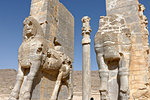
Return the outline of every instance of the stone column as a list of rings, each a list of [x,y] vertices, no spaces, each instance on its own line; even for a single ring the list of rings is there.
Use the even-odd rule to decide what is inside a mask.
[[[91,94],[91,74],[90,65],[91,61],[90,60],[90,45],[91,41],[90,37],[91,29],[90,24],[89,26],[90,18],[87,16],[86,16],[82,18],[83,25],[82,32],[83,37],[82,41],[83,51],[82,50],[83,54],[83,59],[82,63],[83,61],[82,68],[82,100],[90,100]]]

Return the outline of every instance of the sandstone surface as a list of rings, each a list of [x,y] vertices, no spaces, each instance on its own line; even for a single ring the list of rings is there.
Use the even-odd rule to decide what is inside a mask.
[[[140,4],[139,1],[140,0],[106,0],[106,7],[107,15],[118,14],[122,14],[126,21],[129,28],[130,28],[131,36],[130,35],[131,41],[131,57],[129,71],[130,71],[129,76],[129,80],[130,96],[130,100],[148,100],[150,96],[146,96],[142,94],[149,92],[149,81],[150,83],[149,76],[149,68],[148,70],[149,64],[148,60],[149,58],[149,44],[148,39],[149,33],[147,29],[147,26],[148,22],[146,17],[143,13],[145,9],[144,5]]]

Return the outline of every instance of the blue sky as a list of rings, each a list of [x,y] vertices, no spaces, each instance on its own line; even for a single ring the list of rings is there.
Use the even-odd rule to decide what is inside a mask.
[[[6,69],[10,68],[17,69],[18,67],[18,60],[17,62],[18,56],[18,49],[22,42],[23,20],[26,19],[24,18],[29,16],[31,0],[1,0],[0,3],[0,69]],[[82,46],[81,42],[82,38],[81,32],[82,24],[81,20],[83,16],[88,16],[92,19],[90,24],[92,29],[91,36],[91,41],[92,39],[91,46],[91,68],[92,70],[96,70],[98,69],[96,59],[94,48],[94,37],[98,29],[99,25],[99,20],[100,16],[104,16],[106,15],[105,6],[105,0],[60,0],[73,15],[75,19],[75,36],[74,61],[74,70],[82,70]],[[144,14],[146,15],[150,23],[150,0],[140,0],[141,3],[145,5],[146,9]],[[148,24],[148,27],[150,27],[150,24]]]

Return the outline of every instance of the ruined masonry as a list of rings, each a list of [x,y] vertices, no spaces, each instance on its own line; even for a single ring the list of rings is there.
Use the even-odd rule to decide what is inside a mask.
[[[59,0],[32,0],[31,5],[31,7],[30,16],[25,19],[23,23],[24,24],[23,35],[23,41],[18,51],[19,51],[18,56],[18,73],[16,79],[16,83],[10,95],[9,100],[62,100],[69,99],[67,100],[72,100],[73,96],[73,85],[72,81],[73,75],[72,77],[73,66],[72,66],[74,54],[74,18],[68,10],[66,9],[64,5],[59,2]]]
[[[148,22],[146,17],[143,13],[145,9],[145,7],[141,4],[140,4],[138,0],[106,0],[106,5],[107,15],[104,19],[102,23],[101,19],[103,18],[100,18],[100,26],[104,26],[107,27],[103,30],[101,29],[100,28],[98,32],[101,31],[103,32],[100,34],[104,34],[110,30],[115,27],[108,27],[104,25],[103,24],[107,23],[107,16],[115,19],[112,15],[120,15],[126,20],[124,20],[126,24],[125,26],[127,26],[129,30],[129,31],[126,32],[131,34],[129,37],[131,41],[130,56],[129,74],[129,78],[128,80],[124,79],[124,82],[130,81],[128,83],[129,85],[129,100],[149,100],[150,96],[149,87],[150,84],[148,83],[150,82],[149,77],[149,65],[148,61],[149,55],[149,44],[148,39],[149,33],[147,27]],[[107,87],[105,88],[100,88],[100,90],[106,90],[106,91],[102,91],[101,96],[108,97],[112,97],[113,92],[111,92],[111,88],[107,91]],[[107,74],[107,69],[104,70],[105,74],[102,76],[101,77],[102,72],[100,72],[100,79],[103,78],[106,80],[108,80],[103,77],[109,76]],[[112,84],[116,81],[111,80],[109,84],[108,83],[108,88],[112,86],[114,86],[114,84]],[[97,41],[98,36],[96,35],[95,46],[95,50],[97,47]],[[110,20],[114,25],[118,23],[119,20],[116,21]],[[104,58],[111,55],[111,53],[109,53],[110,55],[104,55]],[[97,55],[99,51],[100,52],[104,52],[99,50],[96,50]],[[119,100],[128,100],[126,99],[118,98],[118,99]],[[122,85],[120,80],[120,83],[116,83],[120,86]],[[128,90],[123,90],[124,93],[128,92],[126,91]],[[128,65],[128,62],[125,62],[125,67],[127,63]],[[123,94],[124,98],[128,94],[124,95]],[[114,32],[117,29],[113,29]],[[109,61],[108,63],[104,62],[108,65]],[[106,99],[104,98],[102,98],[102,100]],[[114,99],[112,100],[118,100],[116,99]],[[105,41],[101,41],[104,42],[105,44]],[[122,45],[123,47],[125,46],[123,45]],[[111,60],[113,58],[112,56]],[[111,65],[114,66],[114,65],[115,64]],[[106,93],[102,93],[105,92],[107,92]],[[107,45],[108,41],[106,44]],[[129,58],[124,58],[127,59]],[[121,89],[120,92],[122,91]]]
[[[130,36],[130,32],[126,24],[125,20],[122,15],[116,14],[118,15],[101,16],[100,19],[100,24],[99,29],[95,36],[95,48],[99,70],[100,82],[100,88],[99,88],[101,100],[128,100],[129,98],[129,84],[128,86],[129,80],[128,81],[129,72],[130,52],[131,45]]]
[[[45,38],[48,40],[50,40],[50,44],[53,48],[54,45],[56,49],[58,49],[68,55],[73,61],[74,51],[73,53],[74,47],[74,18],[71,13],[67,10],[63,4],[58,1],[60,0],[32,0],[31,5],[30,15],[34,17],[40,24],[43,29],[43,30],[45,34]]]
[[[71,14],[65,7],[62,3],[59,2],[59,0],[32,0],[31,4],[31,8],[30,15],[34,17],[40,24],[43,29],[45,34],[45,38],[50,41],[50,46],[55,48],[55,49],[60,51],[66,54],[73,60],[74,54],[74,18]],[[52,80],[55,80],[44,73],[46,75],[42,75],[46,77],[42,77],[41,81],[37,84],[37,82],[34,83],[36,86],[34,90],[33,89],[32,100],[46,100],[50,98],[51,94],[51,92],[54,88],[55,81]],[[58,100],[62,100],[67,99],[68,94],[66,86],[62,86],[60,91],[59,94]],[[40,75],[39,75],[40,77],[42,76]],[[38,78],[37,80],[39,80]]]
[[[95,47],[96,57],[99,69],[98,71],[90,71],[90,36],[91,28],[89,24],[90,20],[88,16],[83,17],[82,21],[83,23],[82,33],[83,37],[82,43],[83,47],[83,73],[80,71],[74,71],[74,78],[73,75],[73,68],[72,64],[74,59],[74,18],[72,15],[59,0],[32,0],[31,5],[30,16],[25,19],[23,23],[24,24],[23,35],[23,41],[19,49],[18,58],[18,73],[14,70],[0,70],[0,81],[1,79],[0,88],[0,99],[7,100],[80,100],[84,99],[97,100],[150,100],[150,63],[149,44],[148,37],[149,39],[149,34],[147,26],[148,22],[146,17],[143,13],[145,9],[144,5],[140,4],[138,0],[106,0],[106,6],[107,16],[101,16],[99,22],[99,28],[95,36]],[[14,79],[16,76],[16,84]],[[80,77],[82,73],[83,77]],[[74,79],[74,85],[73,82],[73,77]]]

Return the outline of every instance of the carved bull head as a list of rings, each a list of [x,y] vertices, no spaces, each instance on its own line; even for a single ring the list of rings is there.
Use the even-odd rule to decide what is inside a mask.
[[[34,18],[30,16],[26,18],[23,23],[24,27],[23,32],[23,40],[25,40],[33,38],[37,35],[44,36],[43,30],[42,29],[40,25],[35,18]]]

